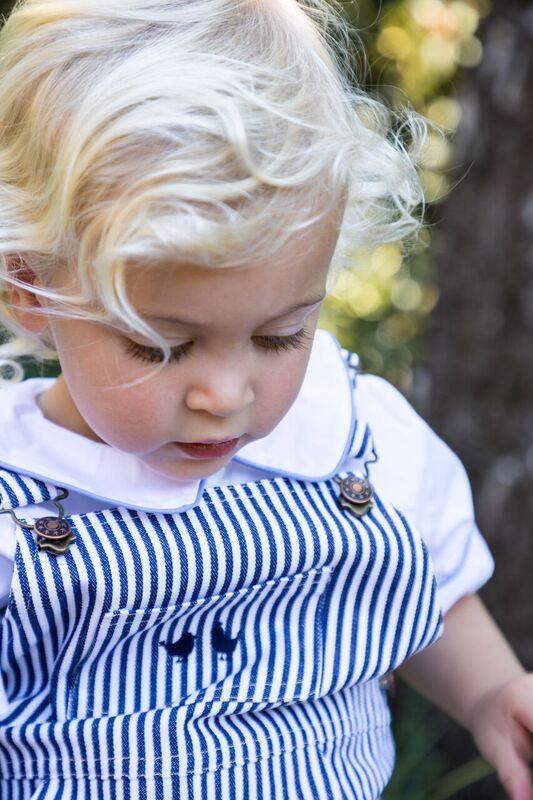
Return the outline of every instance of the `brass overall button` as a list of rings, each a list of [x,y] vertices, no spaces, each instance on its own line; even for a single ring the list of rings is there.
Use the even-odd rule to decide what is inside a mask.
[[[341,481],[340,486],[340,491],[343,497],[347,500],[357,504],[366,505],[373,495],[373,490],[371,484],[366,478],[360,477],[350,474]]]
[[[340,486],[340,494],[338,500],[340,506],[358,517],[362,517],[372,508],[374,504],[372,499],[374,494],[373,487],[367,478],[350,473],[345,477],[335,476],[334,479]]]
[[[0,514],[9,513],[15,522],[22,528],[36,533],[36,541],[38,549],[46,551],[56,556],[65,554],[69,547],[76,539],[69,523],[64,517],[64,510],[60,500],[65,499],[69,493],[67,489],[61,488],[60,492],[52,501],[59,511],[59,517],[46,516],[36,520],[31,524],[17,517],[12,509],[0,510]]]
[[[45,517],[35,520],[34,528],[38,535],[46,539],[53,540],[58,540],[67,537],[71,532],[71,528],[68,522],[64,519],[56,517]]]
[[[36,520],[33,527],[37,535],[36,540],[37,546],[39,550],[48,552],[56,556],[65,554],[71,544],[76,541],[76,537],[72,531],[70,524],[61,516],[59,517],[43,517]],[[60,511],[62,515],[63,511],[61,506]],[[56,505],[60,506],[57,502]]]

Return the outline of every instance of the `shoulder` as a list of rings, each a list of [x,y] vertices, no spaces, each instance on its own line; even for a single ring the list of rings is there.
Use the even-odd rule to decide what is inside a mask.
[[[444,458],[457,459],[453,453],[437,435],[401,392],[385,379],[376,375],[365,373],[360,370],[360,360],[358,354],[340,346],[338,352],[343,362],[350,382],[354,417],[359,423],[368,425],[381,461],[403,470],[409,469],[415,476],[420,474],[430,449],[440,449]]]
[[[427,529],[444,501],[447,486],[460,485],[470,510],[470,487],[466,473],[460,459],[444,441],[438,436],[404,396],[388,381],[375,375],[359,374],[356,378],[354,392],[355,411],[357,418],[367,423],[371,431],[378,460],[372,468],[376,487],[402,511],[410,515],[418,526]]]
[[[339,353],[350,378],[351,383],[354,390],[353,397],[355,408],[356,416],[374,424],[375,430],[373,435],[377,436],[382,429],[389,434],[391,425],[399,437],[403,433],[405,437],[416,436],[422,439],[428,436],[435,435],[430,427],[400,391],[384,378],[370,373],[363,373],[360,368],[360,359],[358,354],[345,348],[339,347]]]
[[[424,466],[430,456],[449,462],[460,463],[458,458],[416,410],[401,392],[385,379],[371,374],[358,374],[355,383],[354,400],[356,415],[368,422],[372,430],[375,443],[387,456],[409,468],[418,470]]]
[[[365,412],[365,417],[368,413],[384,425],[393,424],[415,430],[422,434],[432,430],[400,391],[384,378],[372,374],[358,373],[355,388],[355,401],[358,408]]]
[[[490,551],[476,524],[474,507],[469,480],[461,461],[446,443],[437,435],[400,392],[384,379],[371,375],[358,374],[356,379],[354,392],[356,416],[366,422],[372,433],[377,459],[376,463],[370,465],[370,477],[377,491],[403,513],[415,526],[427,545],[433,561],[442,608],[445,612],[462,596],[476,592],[492,575],[494,564]]]

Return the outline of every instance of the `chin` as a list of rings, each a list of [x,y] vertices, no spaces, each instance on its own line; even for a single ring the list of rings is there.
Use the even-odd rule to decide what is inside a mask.
[[[168,461],[156,462],[143,461],[144,464],[152,471],[166,478],[177,481],[198,480],[208,477],[212,475],[224,467],[231,459],[230,457],[216,459],[204,459],[200,460],[190,459],[184,459],[177,462]]]

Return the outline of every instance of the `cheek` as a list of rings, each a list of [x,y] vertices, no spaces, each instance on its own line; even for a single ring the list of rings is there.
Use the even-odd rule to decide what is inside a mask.
[[[108,443],[126,452],[142,452],[159,444],[158,439],[164,425],[165,418],[165,410],[162,403],[157,401],[159,393],[134,387],[129,389],[111,389],[107,391],[101,391],[87,398],[87,409],[86,418],[93,429]]]
[[[271,366],[263,372],[261,378],[256,398],[256,420],[261,429],[261,435],[265,435],[272,430],[291,407],[297,396],[303,381],[309,359],[309,352],[302,352],[290,358],[280,357],[278,363]],[[271,359],[277,359],[274,354]]]
[[[140,454],[158,447],[165,436],[164,431],[173,412],[169,405],[168,396],[155,377],[137,386],[122,389],[111,383],[104,384],[103,380],[92,382],[85,380],[77,385],[75,400],[79,410],[95,433],[107,443],[125,452]],[[128,381],[140,376],[136,375],[122,375],[122,380]]]
[[[139,454],[155,449],[165,437],[165,428],[172,428],[180,398],[167,384],[164,373],[129,388],[120,388],[120,383],[127,383],[146,376],[148,370],[128,358],[124,353],[118,339],[105,334],[96,326],[89,324],[79,325],[72,323],[68,328],[61,324],[56,326],[56,342],[64,375],[77,410],[94,432],[105,442],[124,451]]]

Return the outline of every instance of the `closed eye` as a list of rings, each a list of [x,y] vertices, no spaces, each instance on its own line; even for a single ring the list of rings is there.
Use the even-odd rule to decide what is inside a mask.
[[[257,346],[268,352],[277,352],[303,348],[314,338],[303,328],[293,334],[282,336],[265,335],[261,336],[253,336],[252,339]],[[125,339],[125,350],[128,355],[143,361],[151,363],[158,363],[163,361],[163,354],[160,349],[141,345],[129,339]],[[188,355],[194,343],[186,341],[186,343],[172,347],[169,362],[177,362]]]
[[[278,351],[304,348],[312,340],[312,336],[303,328],[293,334],[285,336],[274,336],[270,335],[260,336],[254,336],[253,339],[259,346],[268,351],[280,352]]]
[[[159,363],[163,361],[163,353],[161,349],[144,346],[137,343],[129,339],[125,339],[125,350],[127,354],[135,358],[146,362],[155,363]],[[171,362],[176,362],[182,359],[188,353],[194,342],[188,342],[186,343],[172,347],[169,360]]]

